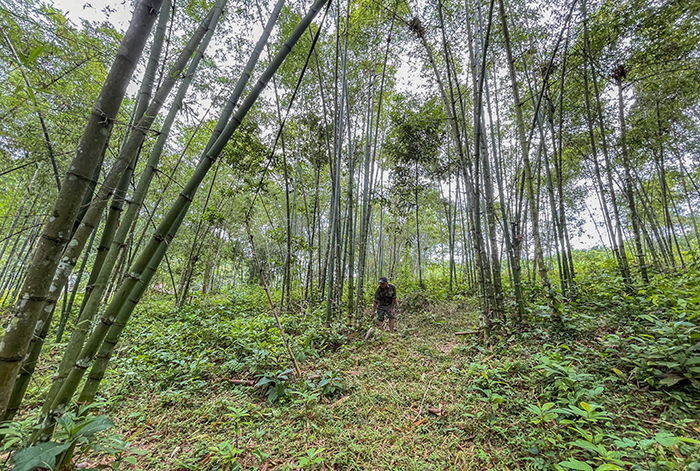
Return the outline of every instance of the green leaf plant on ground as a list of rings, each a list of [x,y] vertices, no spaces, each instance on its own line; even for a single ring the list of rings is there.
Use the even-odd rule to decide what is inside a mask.
[[[280,317],[295,351],[312,351],[299,360],[305,375],[299,378],[292,374],[276,326],[260,313],[266,308],[254,293],[244,292],[198,301],[182,310],[163,308],[162,300],[146,300],[136,315],[134,327],[104,381],[103,395],[114,398],[123,393],[127,399],[101,406],[116,420],[118,430],[149,454],[138,457],[139,470],[291,469],[452,469],[478,470],[489,469],[683,471],[700,459],[697,395],[690,382],[655,387],[637,379],[631,365],[632,345],[645,334],[683,344],[682,329],[658,331],[648,318],[634,317],[622,326],[609,310],[592,313],[585,307],[570,307],[569,321],[581,333],[555,332],[538,317],[529,318],[530,328],[483,343],[479,338],[453,336],[476,324],[476,311],[462,300],[433,302],[401,318],[403,334],[381,342],[362,339],[368,323],[354,329],[320,326],[314,317],[287,312]],[[169,322],[168,330],[156,328],[151,320],[157,316]],[[85,456],[95,456],[101,452],[96,449]]]
[[[114,427],[114,423],[106,415],[94,416],[77,416],[67,412],[57,420],[58,428],[55,433],[52,440],[36,444],[16,451],[12,456],[13,470],[20,471],[30,471],[38,468],[59,469],[72,469],[74,458],[97,454],[110,456],[110,468],[117,469],[122,461],[131,464],[136,464],[136,457],[124,455],[129,447],[129,443],[125,442],[118,436],[114,434],[105,435],[100,433]],[[137,454],[141,451],[128,450]]]
[[[30,471],[39,468],[48,468],[53,469],[56,463],[56,458],[61,454],[72,446],[71,442],[60,443],[51,441],[38,444],[21,450],[13,454],[14,471]]]

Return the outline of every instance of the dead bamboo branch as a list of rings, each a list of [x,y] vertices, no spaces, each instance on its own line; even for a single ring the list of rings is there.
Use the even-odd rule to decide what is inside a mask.
[[[302,373],[287,339],[278,316],[277,308],[272,299],[264,276],[263,269],[254,246],[254,242],[248,219],[246,217],[246,228],[249,238],[253,254],[257,264],[262,285],[266,293],[281,336],[293,365],[298,378],[302,378]]]

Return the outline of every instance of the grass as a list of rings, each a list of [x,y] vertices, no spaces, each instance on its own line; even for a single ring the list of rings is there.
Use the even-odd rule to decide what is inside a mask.
[[[331,398],[304,402],[291,398],[279,405],[264,401],[259,391],[244,386],[218,387],[203,396],[197,394],[182,396],[164,402],[163,395],[142,401],[132,397],[128,402],[144,412],[119,423],[123,429],[133,431],[126,436],[136,445],[150,450],[152,456],[141,459],[140,466],[193,469],[217,460],[216,452],[210,452],[209,448],[232,439],[234,427],[226,417],[229,404],[245,409],[248,415],[242,421],[239,445],[246,450],[238,457],[242,465],[253,468],[264,465],[256,457],[256,449],[271,457],[266,463],[271,467],[294,468],[310,449],[323,449],[319,456],[325,466],[347,469],[442,469],[446,463],[477,463],[481,461],[464,431],[468,426],[458,420],[464,407],[453,407],[462,394],[451,353],[457,339],[451,334],[471,320],[469,314],[448,317],[446,321],[437,321],[434,313],[414,316],[406,315],[399,322],[397,335],[374,336],[368,341],[359,340],[343,347],[315,362],[303,364],[303,368],[314,377],[316,371],[339,371],[346,391]],[[429,413],[428,408],[442,409],[446,414],[441,416]],[[182,436],[182,429],[188,429],[187,437]]]
[[[135,449],[143,450],[135,465],[121,462],[122,469],[154,470],[315,469],[370,470],[485,470],[655,470],[700,471],[698,388],[668,371],[693,375],[694,324],[664,321],[664,313],[683,319],[689,315],[677,301],[696,289],[695,277],[682,283],[668,279],[636,298],[610,294],[585,296],[586,301],[564,305],[563,326],[553,330],[550,309],[533,301],[527,323],[486,345],[474,335],[455,336],[454,332],[472,330],[478,323],[472,300],[426,301],[426,295],[405,296],[397,321],[398,334],[363,338],[369,323],[357,330],[340,324],[322,328],[315,314],[282,316],[283,324],[304,371],[303,378],[292,378],[276,324],[267,313],[259,292],[238,292],[225,298],[203,300],[183,312],[169,308],[168,299],[153,297],[138,309],[103,382],[101,404],[94,413],[105,413],[116,422],[116,430]],[[49,344],[27,398],[25,411],[34,409],[49,383],[49,376],[64,344]],[[92,465],[110,463],[110,457],[92,453],[79,458]],[[267,382],[265,387],[233,384],[235,379]],[[272,390],[281,398],[270,401]]]
[[[593,468],[620,461],[621,466],[601,469],[699,469],[697,445],[682,440],[699,437],[697,395],[686,389],[667,391],[652,389],[629,379],[629,369],[622,371],[616,347],[605,340],[607,325],[578,335],[550,331],[545,325],[533,325],[488,347],[472,336],[457,337],[453,334],[476,326],[475,310],[462,303],[440,303],[427,309],[400,313],[397,335],[362,339],[364,331],[346,332],[345,343],[301,364],[307,378],[287,387],[287,396],[270,403],[261,388],[231,384],[231,378],[260,377],[249,372],[231,373],[219,368],[217,373],[169,382],[166,387],[149,382],[124,392],[121,366],[127,359],[122,357],[106,382],[105,395],[118,392],[126,395],[107,411],[132,446],[146,450],[134,469],[342,469],[469,470],[562,469],[584,463]],[[318,382],[332,374],[337,391],[323,396]],[[589,435],[591,445],[603,447],[607,456],[581,446]],[[555,418],[533,412],[549,402]],[[593,412],[586,412],[581,404],[592,405]],[[587,415],[578,417],[576,409]]]

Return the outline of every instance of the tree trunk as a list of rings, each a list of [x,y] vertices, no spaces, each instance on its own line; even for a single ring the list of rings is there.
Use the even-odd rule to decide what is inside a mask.
[[[584,22],[584,48],[586,56],[591,67],[591,80],[593,85],[596,104],[597,118],[601,141],[601,149],[604,157],[606,178],[611,203],[615,220],[615,233],[616,243],[613,247],[613,251],[619,255],[619,261],[623,279],[627,287],[628,292],[634,291],[633,285],[634,281],[629,270],[629,264],[627,258],[622,231],[622,224],[614,186],[612,178],[612,164],[608,151],[605,125],[603,119],[603,108],[601,102],[596,75],[591,63],[590,42],[588,36],[588,22],[586,10],[586,1],[582,3]],[[601,198],[604,198],[604,193],[601,193]]]
[[[191,38],[173,65],[166,79],[158,90],[124,146],[117,160],[108,174],[75,233],[71,242],[66,248],[62,256],[62,260],[55,273],[51,284],[58,289],[48,293],[42,306],[43,315],[42,322],[48,322],[48,313],[52,311],[55,305],[58,292],[66,283],[74,267],[87,240],[97,226],[106,205],[126,166],[130,164],[141,147],[146,136],[161,107],[182,71],[205,34],[214,15],[213,9]],[[65,355],[68,359],[80,348],[89,328],[91,319],[85,311],[80,315]],[[73,362],[66,362],[62,371],[59,365],[59,374],[49,393],[49,398],[57,391],[68,364]],[[34,349],[41,349],[44,339],[39,335],[32,341]],[[96,303],[101,299],[96,297]]]
[[[529,157],[529,148],[525,133],[525,127],[522,112],[522,102],[520,98],[519,87],[515,72],[515,61],[512,55],[507,18],[504,5],[503,0],[499,0],[499,7],[501,14],[501,21],[508,66],[514,100],[514,104],[518,134],[518,139],[520,144],[523,161],[525,183],[527,188],[529,207],[535,250],[535,262],[539,269],[539,273],[546,290],[549,290],[549,282],[547,274],[547,268],[544,261],[539,224],[539,210],[536,204],[535,194],[531,163]]]
[[[627,197],[630,213],[637,257],[642,280],[646,284],[650,283],[645,262],[641,239],[640,227],[640,221],[637,213],[634,196],[634,187],[630,169],[629,155],[627,146],[626,135],[626,128],[624,110],[624,102],[622,90],[622,81],[625,75],[624,66],[620,66],[616,71],[616,80],[618,91],[618,100],[620,127],[620,141],[625,180],[625,192]]]
[[[120,180],[114,194],[108,215],[106,219],[87,286],[85,295],[81,304],[81,313],[88,300],[103,265],[116,231],[119,226],[126,193],[141,149],[139,148]],[[134,122],[138,123],[143,116],[150,102],[154,82],[164,39],[171,6],[171,0],[163,0],[156,31],[154,37],[147,65],[131,118],[130,126],[126,130],[124,144],[126,144]],[[85,209],[80,216],[81,222],[88,209],[93,196],[93,189],[84,201]],[[80,221],[76,221],[73,234],[79,229]],[[96,181],[99,176],[99,168],[94,178]]]
[[[4,416],[15,381],[35,330],[42,330],[37,324],[46,295],[52,285],[53,275],[68,242],[67,238],[100,155],[118,112],[125,91],[147,40],[162,0],[144,0],[137,3],[131,23],[125,35],[114,63],[107,77],[77,148],[77,152],[51,212],[51,216],[44,229],[39,245],[36,250],[18,303],[13,314],[13,318],[0,343],[0,415]]]
[[[143,277],[146,270],[155,271],[160,261],[157,256],[162,245],[168,245],[165,241],[174,237],[187,210],[201,182],[265,87],[308,26],[327,0],[317,0],[288,38],[274,59],[261,76],[255,86],[246,97],[213,145],[203,155],[192,177],[183,189],[180,195],[158,227],[150,242],[142,251],[129,270],[129,275],[121,285],[99,323],[84,346],[79,356],[51,406],[51,412],[63,410],[75,391],[101,345],[115,319],[121,320],[125,323],[144,292],[151,277]],[[45,436],[52,426],[52,414],[42,426],[41,436]],[[234,90],[242,89],[241,83],[246,81],[251,69],[247,68]],[[259,43],[252,56],[257,58],[264,43]],[[136,286],[143,279],[142,287]],[[263,36],[270,34],[267,29]],[[274,23],[271,19],[270,30]],[[161,249],[164,255],[166,249]]]

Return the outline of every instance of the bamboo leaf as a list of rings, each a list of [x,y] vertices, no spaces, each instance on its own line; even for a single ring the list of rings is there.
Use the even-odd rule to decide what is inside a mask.
[[[669,386],[669,387],[674,385],[683,380],[684,380],[684,378],[680,376],[674,375],[669,375],[660,380],[659,383],[660,385]]]
[[[30,99],[33,101],[35,101],[35,96],[34,91],[31,86],[30,88],[29,86],[25,88],[28,94]]]
[[[559,465],[571,469],[583,471],[594,471],[592,467],[586,463],[580,461],[573,458],[568,459],[570,460],[564,461],[559,463]]]
[[[23,65],[27,65],[27,56],[26,56],[20,51],[16,51],[18,57]]]
[[[26,63],[34,63],[40,54],[44,51],[45,47],[44,45],[39,45],[31,51],[29,55],[26,59]]]
[[[607,463],[597,467],[595,471],[613,471],[620,470],[624,469],[619,466],[612,464]]]

